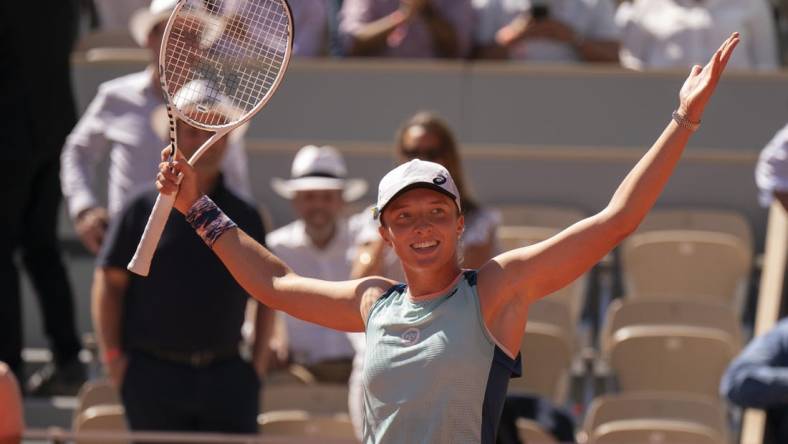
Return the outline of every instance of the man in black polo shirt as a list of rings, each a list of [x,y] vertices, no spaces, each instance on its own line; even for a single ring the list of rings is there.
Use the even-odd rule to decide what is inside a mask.
[[[253,366],[240,356],[241,331],[248,295],[235,281],[216,256],[204,244],[180,213],[173,211],[164,230],[147,278],[136,276],[125,268],[135,249],[157,195],[152,185],[150,190],[132,199],[112,223],[98,258],[93,287],[93,318],[105,367],[113,382],[119,387],[129,424],[135,430],[202,431],[237,433],[256,433],[260,380]],[[226,136],[208,150],[196,165],[202,187],[242,229],[261,243],[265,237],[264,227],[256,210],[229,191],[222,183],[220,164],[226,145]],[[179,122],[178,131],[178,146],[188,158],[211,134]],[[259,304],[257,312],[255,350],[265,350],[272,318],[272,311]]]

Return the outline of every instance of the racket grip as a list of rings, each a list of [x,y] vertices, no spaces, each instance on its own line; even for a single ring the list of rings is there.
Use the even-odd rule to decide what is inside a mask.
[[[152,259],[169,216],[174,205],[177,194],[175,193],[167,195],[160,193],[151,212],[145,228],[134,255],[127,266],[128,270],[141,276],[147,276],[149,272]]]

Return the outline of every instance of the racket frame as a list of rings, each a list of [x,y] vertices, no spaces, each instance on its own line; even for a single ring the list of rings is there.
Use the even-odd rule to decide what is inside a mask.
[[[214,132],[188,160],[190,165],[194,165],[205,152],[209,148],[222,137],[248,121],[265,106],[280,86],[288,67],[292,53],[294,33],[294,26],[291,7],[286,0],[272,0],[280,3],[284,7],[288,21],[286,45],[279,72],[265,96],[249,111],[239,119],[222,125],[210,125],[201,123],[187,116],[176,107],[167,87],[167,74],[164,68],[168,38],[178,13],[190,0],[179,0],[175,6],[166,24],[161,43],[158,63],[160,84],[164,95],[169,122],[171,149],[169,159],[170,163],[174,160],[177,152],[177,120],[201,130]],[[152,210],[144,232],[133,257],[127,266],[128,270],[141,276],[148,276],[151,261],[162,232],[175,201],[177,191],[171,195],[164,195],[160,193]]]

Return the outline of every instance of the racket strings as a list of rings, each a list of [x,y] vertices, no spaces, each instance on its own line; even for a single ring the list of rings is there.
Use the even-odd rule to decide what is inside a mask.
[[[271,93],[284,68],[291,35],[290,22],[287,6],[280,0],[189,0],[177,13],[166,41],[163,68],[166,80],[165,87],[176,108],[198,123],[207,126],[223,126],[241,120],[255,110]]]

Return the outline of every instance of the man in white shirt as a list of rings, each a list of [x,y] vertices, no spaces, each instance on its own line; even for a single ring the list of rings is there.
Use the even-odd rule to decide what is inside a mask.
[[[130,31],[136,42],[151,50],[151,65],[144,71],[124,76],[104,83],[100,86],[97,94],[67,139],[61,155],[61,173],[62,191],[67,203],[69,214],[84,245],[94,254],[99,250],[110,217],[119,212],[127,200],[154,182],[160,158],[160,152],[167,142],[154,130],[153,113],[163,102],[156,69],[160,44],[166,21],[177,0],[154,0],[148,9],[137,10],[130,22]],[[229,188],[245,199],[251,199],[246,157],[240,138],[232,138],[222,166],[225,182]],[[97,162],[108,153],[110,159],[107,209],[100,204],[95,189],[95,170]]]
[[[472,0],[478,19],[476,37],[477,55],[482,58],[507,58],[530,62],[569,63],[584,62],[618,62],[619,32],[614,21],[615,7],[612,0]]]
[[[774,70],[778,68],[778,53],[775,26],[768,0],[634,0],[621,4],[616,14],[616,21],[622,30],[620,59],[623,66],[639,70],[647,69],[686,68],[697,64],[703,65],[717,48],[716,42],[735,31],[740,33],[742,45],[733,55],[727,69],[752,70]]]
[[[268,234],[266,240],[268,248],[299,274],[308,277],[336,281],[349,279],[351,269],[356,253],[356,239],[370,214],[360,214],[347,219],[342,216],[346,203],[362,197],[367,188],[366,182],[360,179],[348,179],[346,165],[340,153],[334,147],[309,145],[300,149],[294,158],[290,180],[274,178],[271,183],[274,190],[283,197],[290,200],[298,219]],[[318,380],[325,382],[347,383],[354,352],[345,333],[312,324],[283,314],[291,361],[303,365],[314,374]]]
[[[787,211],[788,209],[788,124],[779,131],[774,136],[761,152],[759,158],[755,171],[755,179],[760,192],[760,201],[763,206],[769,206],[775,197]]]

